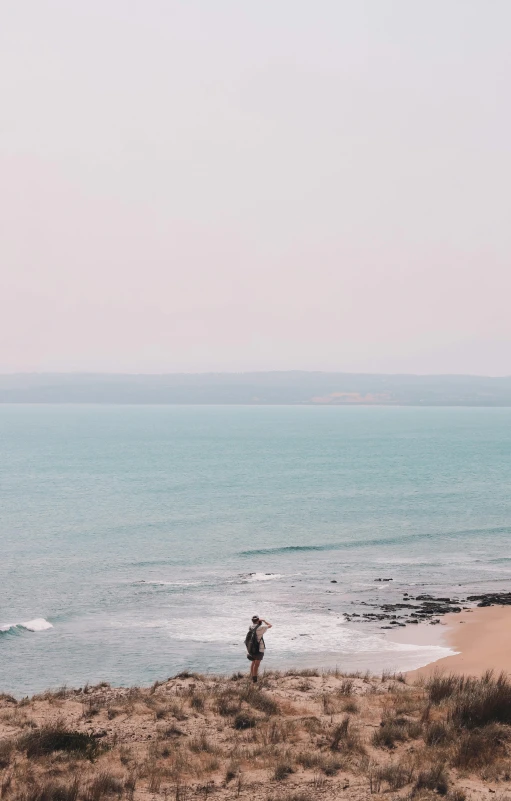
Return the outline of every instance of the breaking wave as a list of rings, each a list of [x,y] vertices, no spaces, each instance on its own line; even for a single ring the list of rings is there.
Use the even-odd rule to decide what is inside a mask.
[[[53,626],[50,622],[43,618],[37,618],[21,623],[7,624],[0,627],[0,635],[7,634],[21,634],[23,631],[38,632],[53,628]]]

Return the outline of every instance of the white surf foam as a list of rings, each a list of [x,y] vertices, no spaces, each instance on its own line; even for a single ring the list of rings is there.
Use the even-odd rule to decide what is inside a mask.
[[[20,624],[20,626],[30,631],[34,632],[41,631],[53,628],[53,625],[43,618],[37,618]]]
[[[254,582],[274,580],[283,577],[283,574],[261,573],[255,572],[243,576],[243,579],[248,582]]]
[[[278,667],[280,662],[294,658],[297,664],[306,660],[317,666],[330,664],[335,655],[336,663],[350,669],[368,668],[375,672],[388,667],[397,670],[411,670],[455,653],[449,648],[438,645],[394,642],[381,633],[370,630],[360,630],[348,625],[343,614],[324,611],[285,611],[275,603],[267,602],[263,611],[264,617],[273,622],[273,629],[266,634],[269,653],[274,659],[273,666]],[[211,619],[205,616],[191,618],[185,617],[158,621],[156,625],[168,631],[173,640],[193,645],[219,643],[219,633],[228,653],[232,649],[242,649],[247,619],[247,599],[229,597],[215,603],[215,625],[211,626]]]
[[[12,623],[0,626],[0,632],[2,633],[15,632],[24,629],[33,632],[37,632],[47,630],[53,628],[52,624],[43,618],[37,618],[26,622],[16,623]]]

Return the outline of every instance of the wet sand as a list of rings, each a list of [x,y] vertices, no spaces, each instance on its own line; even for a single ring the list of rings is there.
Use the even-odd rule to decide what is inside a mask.
[[[485,607],[448,615],[441,620],[444,625],[432,627],[427,625],[420,625],[413,634],[409,634],[408,629],[395,638],[402,642],[412,642],[442,644],[451,648],[456,654],[441,659],[417,670],[406,673],[409,680],[430,676],[433,672],[456,673],[463,673],[467,675],[480,675],[491,668],[497,672],[505,671],[511,673],[511,607]]]

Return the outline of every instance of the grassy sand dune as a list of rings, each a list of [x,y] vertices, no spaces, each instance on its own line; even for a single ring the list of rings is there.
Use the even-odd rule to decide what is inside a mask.
[[[0,694],[0,798],[7,801],[96,801],[119,798],[147,801],[157,798],[187,801],[197,798],[302,801],[310,799],[364,798],[427,799],[441,795],[452,801],[478,799],[495,790],[502,798],[511,778],[511,684],[490,674],[478,679],[436,675],[416,685],[406,685],[402,676],[352,676],[309,670],[265,675],[257,687],[238,674],[228,678],[182,674],[150,688],[113,689],[107,685],[48,693],[19,701]]]

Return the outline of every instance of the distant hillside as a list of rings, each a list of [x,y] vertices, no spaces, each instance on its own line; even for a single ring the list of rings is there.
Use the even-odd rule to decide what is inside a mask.
[[[115,404],[224,404],[263,405],[267,404],[318,405],[350,405],[495,406],[511,406],[511,377],[497,378],[451,375],[439,376],[389,375],[289,371],[284,372],[178,374],[150,375],[112,374],[18,374],[0,375],[0,403],[92,403]]]

